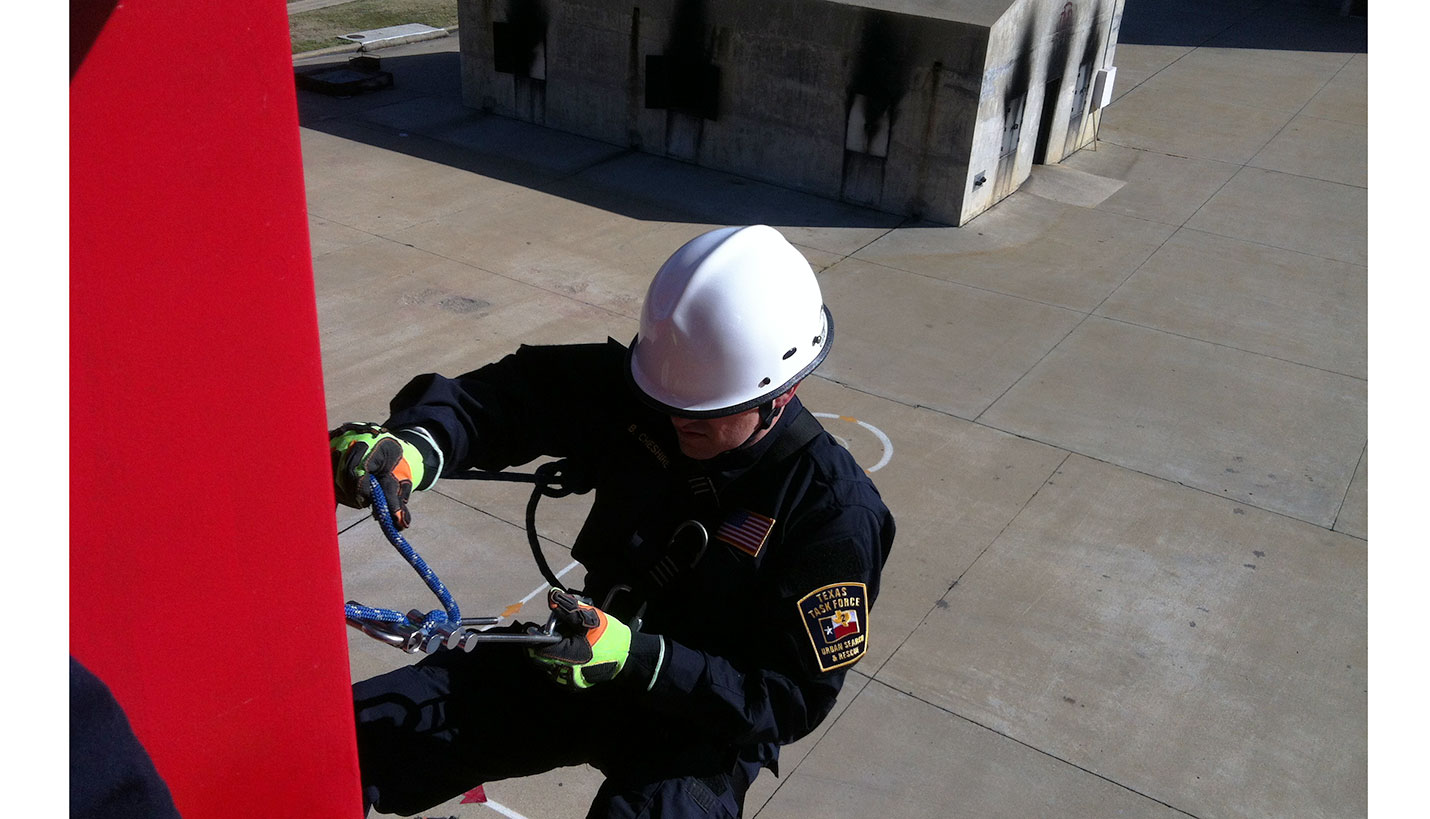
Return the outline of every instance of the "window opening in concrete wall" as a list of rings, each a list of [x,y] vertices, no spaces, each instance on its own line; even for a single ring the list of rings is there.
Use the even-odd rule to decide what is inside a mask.
[[[877,207],[882,205],[884,184],[892,130],[897,108],[906,91],[909,80],[906,61],[909,48],[909,32],[890,13],[865,8],[859,17],[859,43],[852,55],[851,71],[846,97],[846,124],[840,196],[843,200]]]
[[[890,111],[886,106],[882,112],[873,111],[874,106],[865,94],[855,94],[848,114],[846,128],[846,149],[852,151],[885,158],[888,154],[890,131]],[[870,117],[871,112],[876,116]]]
[[[664,147],[666,156],[698,162],[704,131],[704,121],[717,121],[720,113],[721,71],[714,58],[717,30],[710,24],[706,0],[677,0],[668,39],[662,53],[645,55],[645,108],[664,109],[666,113]]]
[[[1038,164],[1045,164],[1049,161],[1048,152],[1051,141],[1051,133],[1057,110],[1057,99],[1060,94],[1062,83],[1062,76],[1047,81],[1044,90],[1044,97],[1037,128],[1037,134],[1034,149],[1033,161]]]
[[[1017,187],[1015,174],[1018,150],[1021,139],[1022,126],[1027,96],[1022,94],[1006,102],[1003,123],[1003,136],[993,192],[994,201],[998,201],[1011,193]]]
[[[877,205],[881,199],[890,131],[890,112],[886,104],[881,113],[865,94],[855,93],[852,98],[847,117],[843,178],[841,184],[841,198],[858,204]]]
[[[1051,52],[1048,63],[1047,76],[1034,151],[1033,162],[1040,164],[1057,161],[1060,157],[1049,155],[1052,138],[1052,132],[1064,83],[1064,79],[1069,67],[1072,33],[1076,25],[1077,12],[1073,2],[1065,2],[1054,31]]]
[[[518,14],[517,8],[514,19],[492,23],[493,60],[495,72],[512,75],[513,87],[512,106],[518,118],[539,124],[545,121],[546,53],[545,46],[545,20],[535,13]]]
[[[1070,111],[1068,128],[1062,155],[1065,157],[1077,149],[1080,139],[1088,104],[1088,95],[1091,83],[1092,65],[1090,61],[1085,61],[1079,67],[1075,83]]]
[[[718,66],[688,58],[674,58],[661,55],[646,55],[645,108],[666,110],[665,150],[668,156],[692,161],[698,157],[704,120],[717,121],[719,113],[720,71]]]
[[[645,59],[645,107],[649,109],[666,109],[683,112],[709,120],[717,120],[719,113],[720,70],[718,66],[694,59],[659,55],[647,55]]]

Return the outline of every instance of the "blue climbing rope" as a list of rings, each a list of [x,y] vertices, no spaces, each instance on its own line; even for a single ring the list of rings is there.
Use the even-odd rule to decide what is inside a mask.
[[[424,634],[430,633],[434,628],[446,624],[457,625],[461,619],[461,613],[455,600],[437,575],[405,540],[398,531],[391,517],[384,494],[376,477],[369,475],[373,506],[380,526],[388,540],[417,572],[441,603],[445,610],[433,610],[426,615],[419,629]],[[354,619],[396,623],[408,621],[407,615],[394,610],[370,607],[355,603],[346,603],[345,616]]]

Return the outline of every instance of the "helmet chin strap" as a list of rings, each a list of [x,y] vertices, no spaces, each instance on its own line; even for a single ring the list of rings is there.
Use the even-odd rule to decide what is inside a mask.
[[[775,405],[774,401],[770,400],[758,406],[759,425],[736,450],[742,449],[751,445],[754,441],[773,426],[782,412],[783,407]]]
[[[756,431],[757,432],[770,429],[781,413],[783,407],[777,407],[772,399],[759,406],[759,412],[760,424]]]

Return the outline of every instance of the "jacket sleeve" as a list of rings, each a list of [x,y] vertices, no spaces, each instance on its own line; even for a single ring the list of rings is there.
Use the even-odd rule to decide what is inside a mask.
[[[613,341],[603,345],[523,346],[506,358],[454,378],[429,373],[412,379],[392,400],[386,427],[395,430],[420,428],[429,433],[440,450],[443,476],[473,468],[495,470],[526,463],[542,455],[561,456],[573,455],[592,439],[603,414],[629,399],[619,368],[624,362],[624,347]]]
[[[656,668],[649,684],[648,699],[654,708],[676,715],[715,738],[739,745],[793,742],[813,731],[833,708],[849,668],[855,664],[867,648],[869,608],[877,589],[886,543],[892,540],[892,520],[886,511],[855,506],[819,530],[805,535],[805,553],[825,558],[795,569],[778,604],[782,609],[767,626],[768,662],[740,663],[661,637],[657,645],[650,635],[642,635],[635,651],[648,653],[637,665]],[[831,594],[861,588],[867,593],[857,604],[861,632],[829,645],[849,644],[843,655],[819,653],[828,645],[815,643],[819,617],[809,618],[808,611],[826,591]],[[652,650],[662,655],[653,661],[647,658]],[[851,600],[852,592],[835,599]]]
[[[69,685],[70,815],[73,819],[179,819],[168,787],[133,731],[127,716],[106,684],[71,656]]]

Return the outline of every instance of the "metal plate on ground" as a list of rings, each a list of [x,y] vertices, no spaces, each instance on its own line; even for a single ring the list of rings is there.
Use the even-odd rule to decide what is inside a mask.
[[[338,38],[363,45],[368,48],[412,42],[446,36],[448,32],[444,29],[416,23],[410,23],[342,35]]]

